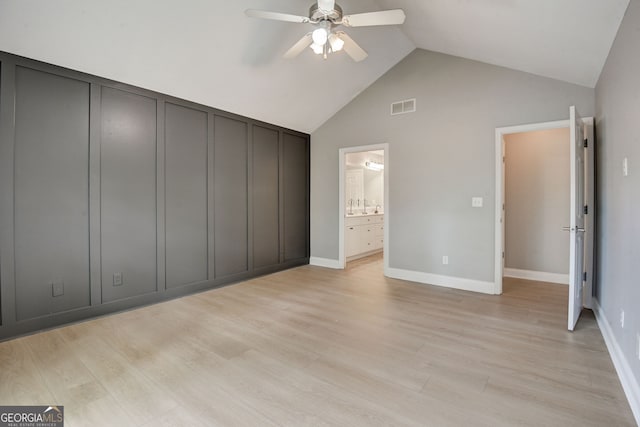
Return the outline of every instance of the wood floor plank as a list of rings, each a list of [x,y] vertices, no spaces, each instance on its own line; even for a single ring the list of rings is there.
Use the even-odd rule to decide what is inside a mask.
[[[21,338],[0,343],[0,401],[2,405],[49,405],[56,402],[53,395],[48,388],[26,343],[26,338]]]
[[[249,280],[241,283],[0,343],[0,403],[64,405],[69,425],[176,426],[184,425],[259,426],[360,426],[383,425],[424,426],[535,426],[544,425],[581,426],[634,426],[635,422],[592,312],[585,310],[574,333],[566,331],[567,286],[505,278],[502,296],[479,294],[385,278],[382,274],[382,257],[378,255],[350,263],[344,271],[306,266]]]

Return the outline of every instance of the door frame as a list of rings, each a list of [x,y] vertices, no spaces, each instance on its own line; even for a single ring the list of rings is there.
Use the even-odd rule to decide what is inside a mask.
[[[495,228],[494,259],[495,263],[494,274],[494,294],[502,294],[504,260],[504,245],[505,227],[503,211],[505,191],[504,165],[505,145],[504,136],[508,134],[565,128],[569,129],[570,120],[563,120],[517,125],[505,127],[499,127],[495,129],[495,217]],[[585,125],[585,134],[589,142],[585,156],[585,165],[591,172],[586,175],[587,194],[585,200],[589,208],[589,213],[586,217],[585,225],[590,232],[586,236],[585,245],[587,253],[593,253],[594,223],[595,212],[594,165],[594,121],[593,116],[581,119]],[[585,259],[584,269],[588,272],[584,290],[584,306],[592,309],[593,269],[593,257],[588,255]]]
[[[390,212],[389,195],[389,143],[376,144],[360,146],[340,148],[338,157],[339,165],[339,186],[338,215],[339,221],[338,260],[339,268],[343,270],[346,266],[345,235],[345,214],[346,210],[345,195],[345,170],[346,154],[351,153],[381,150],[384,150],[383,199],[383,225],[384,229],[383,254],[384,275],[386,276],[389,268],[389,216]]]

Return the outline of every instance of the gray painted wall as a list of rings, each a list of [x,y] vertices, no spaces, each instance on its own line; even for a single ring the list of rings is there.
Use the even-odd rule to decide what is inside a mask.
[[[640,383],[640,362],[636,354],[637,336],[640,331],[640,290],[637,267],[640,256],[640,199],[639,195],[640,181],[640,134],[637,129],[640,112],[640,15],[640,0],[631,0],[628,8],[596,88],[597,176],[598,203],[597,222],[597,284],[596,297],[613,331],[614,336],[626,358],[636,379],[636,383]],[[625,178],[622,173],[622,161],[628,157],[629,175]],[[625,310],[625,328],[621,328],[619,320],[621,308]]]
[[[145,90],[0,52],[0,339],[35,330],[156,301],[307,263],[309,255],[309,135],[296,132]]]
[[[207,171],[208,135],[207,112],[169,103],[165,103],[165,170],[166,274],[167,288],[206,280],[208,276],[208,253],[207,234],[208,218]]]
[[[421,50],[415,50],[311,135],[311,256],[332,259],[338,259],[338,149],[344,147],[389,142],[389,163],[385,165],[385,173],[389,174],[389,205],[384,212],[389,215],[389,267],[492,282],[494,278],[494,213],[495,127],[567,119],[570,105],[576,105],[582,116],[594,115],[594,90],[584,87],[448,55]],[[417,97],[417,113],[390,116],[390,102]],[[484,208],[471,208],[471,196],[484,197]],[[441,265],[442,255],[449,255],[449,265]]]
[[[53,312],[88,306],[90,302],[89,281],[89,213],[88,184],[90,87],[88,83],[22,67],[16,67],[15,134],[15,225],[16,317],[21,320],[47,315]],[[54,296],[52,287],[55,281],[60,286],[62,295]],[[62,247],[66,250],[54,250]]]
[[[550,273],[569,274],[569,233],[562,231],[562,227],[569,225],[570,203],[570,161],[569,128],[510,134],[505,137],[505,267],[517,269]]]
[[[103,86],[101,96],[101,173],[101,240],[102,298],[104,302],[155,292],[158,288],[156,274],[157,269],[156,258],[156,201],[157,101],[153,98]],[[114,274],[122,274],[122,285],[115,286]]]

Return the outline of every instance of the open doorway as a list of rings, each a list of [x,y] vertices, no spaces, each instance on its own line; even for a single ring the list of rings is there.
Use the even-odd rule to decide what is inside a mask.
[[[388,224],[389,220],[388,187],[388,144],[377,144],[375,145],[344,148],[339,151],[339,249],[339,261],[342,268],[372,263],[381,266],[380,270],[386,271],[388,267]]]
[[[594,159],[593,118],[580,119],[574,107],[570,107],[570,120],[496,128],[496,166],[495,287],[495,294],[501,294],[503,289],[503,274],[512,275],[514,269],[505,269],[506,251],[507,239],[505,215],[507,189],[505,183],[507,144],[512,137],[517,138],[522,134],[537,135],[531,132],[543,132],[553,135],[568,135],[561,130],[568,129],[569,138],[563,140],[568,143],[569,153],[569,164],[565,165],[570,181],[570,190],[564,193],[569,205],[570,214],[565,217],[565,224],[560,227],[552,222],[544,226],[558,228],[549,231],[559,243],[563,238],[557,234],[561,230],[569,234],[568,291],[568,329],[573,331],[582,307],[591,308],[592,301],[593,267],[594,201]],[[564,271],[559,273],[549,272],[546,276],[539,271],[515,268],[517,274],[534,274],[530,279],[537,280],[565,282]],[[550,252],[558,249],[556,256],[564,258],[563,250],[564,244],[560,243],[558,247],[553,247],[553,243],[541,241],[539,245],[540,250]],[[523,200],[528,203],[527,197],[535,198],[533,194],[529,195],[523,189],[523,193],[512,197],[512,204]],[[536,254],[526,253],[525,255],[536,259],[528,262],[544,262],[545,254]],[[565,205],[564,201],[553,209],[560,211]],[[523,240],[527,238],[524,231],[517,239]],[[535,238],[545,235],[539,228]],[[518,226],[512,224],[512,235]],[[540,215],[539,209],[535,214]]]
[[[569,285],[569,234],[563,231],[570,214],[570,201],[568,195],[570,191],[570,165],[569,127],[512,133],[505,135],[504,164],[505,171],[504,216],[505,231],[504,240],[504,251],[505,255],[503,277],[555,283]]]

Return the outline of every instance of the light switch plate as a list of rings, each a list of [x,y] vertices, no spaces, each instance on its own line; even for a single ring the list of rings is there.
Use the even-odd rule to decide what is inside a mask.
[[[483,207],[483,198],[481,197],[472,197],[472,207]]]

